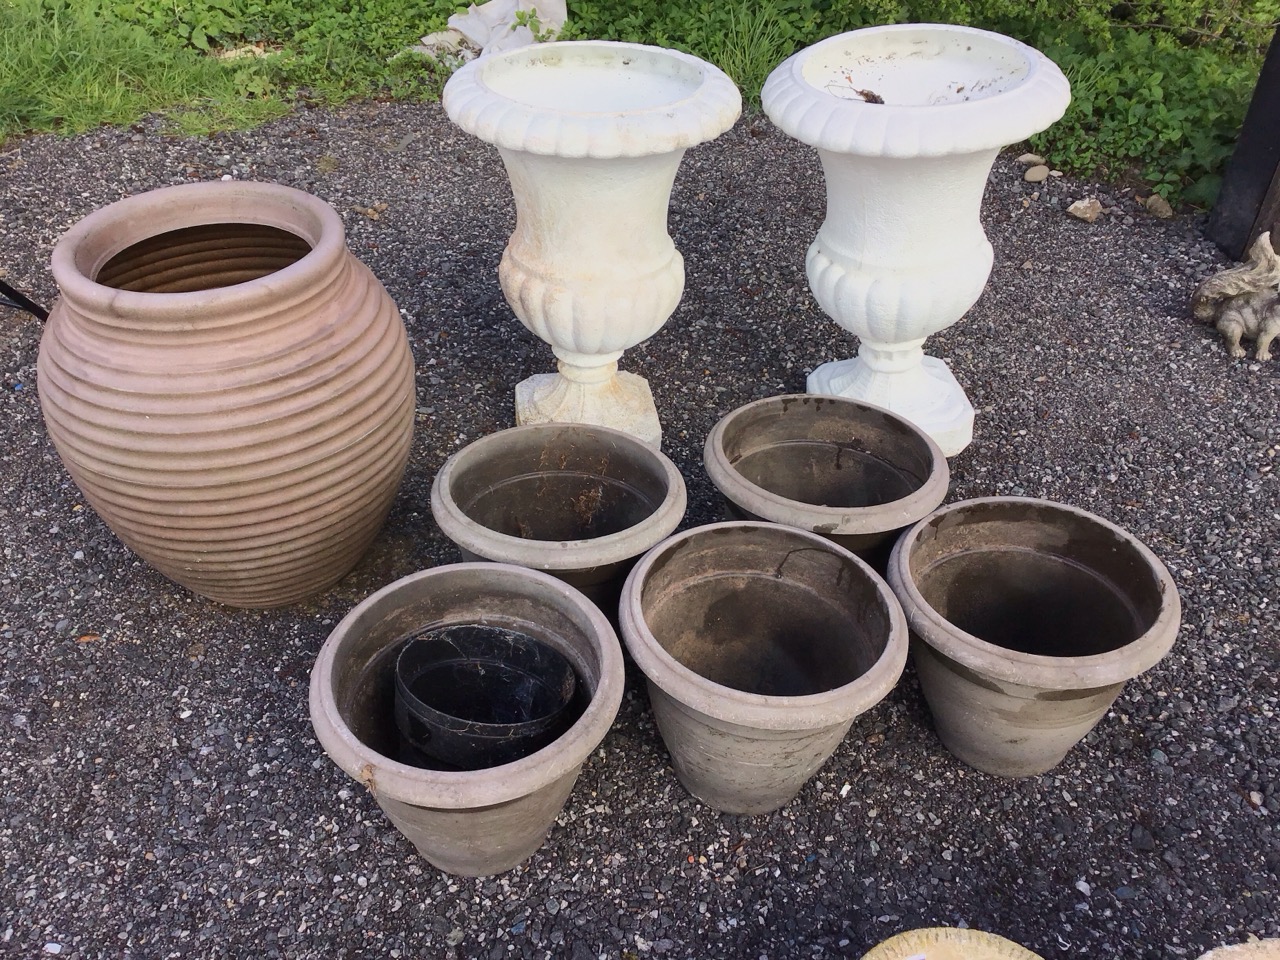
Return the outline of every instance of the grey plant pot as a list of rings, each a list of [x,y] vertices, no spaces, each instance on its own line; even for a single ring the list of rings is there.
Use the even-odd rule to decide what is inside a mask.
[[[320,744],[335,763],[368,789],[390,819],[428,861],[448,873],[481,877],[510,870],[539,848],[573,787],[583,762],[603,739],[619,709],[624,683],[623,657],[615,633],[598,609],[573,589],[543,573],[503,564],[469,563],[433,568],[394,582],[360,603],[340,622],[323,645],[311,676],[309,712]],[[400,638],[419,628],[459,623],[483,623],[521,631],[555,647],[569,659],[590,696],[583,713],[569,730],[547,747],[517,761],[474,771],[427,770],[398,762],[394,708],[394,666]]]
[[[733,521],[691,529],[655,547],[638,562],[625,584],[620,609],[620,624],[628,650],[645,676],[656,721],[682,785],[708,805],[731,814],[761,814],[784,806],[833,753],[856,716],[878,703],[894,686],[907,660],[907,637],[904,616],[885,583],[858,557],[818,535],[773,524]]]
[[[729,518],[766,520],[816,532],[855,552],[882,572],[896,536],[938,506],[946,496],[950,479],[948,463],[937,443],[908,420],[876,406],[842,398],[802,394],[764,398],[741,407],[724,416],[710,432],[703,451],[706,471],[723,496]]]
[[[485,559],[543,570],[581,590],[611,617],[615,616],[621,586],[635,559],[674,531],[685,514],[686,489],[678,469],[664,454],[628,434],[605,427],[577,424],[549,423],[516,427],[486,436],[451,456],[436,476],[431,493],[431,511],[442,531],[458,545],[464,559]]]
[[[1169,650],[1180,626],[1180,602],[1172,576],[1149,549],[1121,528],[1082,510],[1036,498],[992,497],[946,505],[919,522],[898,541],[889,564],[889,579],[910,623],[914,661],[938,734],[949,750],[968,765],[1000,777],[1039,775],[1057,765],[1106,713],[1127,681],[1154,666]]]

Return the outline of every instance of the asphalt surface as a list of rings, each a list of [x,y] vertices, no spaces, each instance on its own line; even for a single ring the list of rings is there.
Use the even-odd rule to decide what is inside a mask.
[[[46,305],[56,294],[47,264],[52,243],[78,218],[120,197],[172,183],[229,176],[277,181],[320,194],[344,215],[350,244],[401,305],[416,357],[419,412],[414,452],[390,522],[363,563],[335,588],[307,605],[264,613],[221,608],[164,579],[125,549],[80,497],[47,439],[36,398],[37,320],[0,309],[0,862],[0,955],[84,957],[856,957],[894,932],[924,924],[969,925],[1008,936],[1045,956],[1172,960],[1280,930],[1280,750],[1278,693],[1280,362],[1231,361],[1216,333],[1188,318],[1185,301],[1197,281],[1225,264],[1193,217],[1154,220],[1122,189],[1057,179],[1033,187],[1010,160],[997,163],[983,209],[997,261],[985,294],[965,319],[928,345],[949,362],[979,411],[974,443],[954,460],[951,499],[994,494],[1040,495],[1094,511],[1130,529],[1167,562],[1183,592],[1185,624],[1170,656],[1126,689],[1100,726],[1049,775],[1007,782],[965,768],[938,744],[910,667],[887,700],[861,718],[828,764],[782,812],[750,819],[719,815],[680,788],[634,677],[613,731],[591,758],[546,844],[526,865],[496,879],[451,879],[418,858],[365,793],[328,761],[311,734],[306,697],[309,669],[329,629],[359,600],[390,580],[458,557],[429,517],[428,486],[445,457],[468,441],[513,423],[512,385],[528,373],[552,369],[549,350],[515,321],[497,286],[496,266],[515,214],[497,153],[453,128],[438,106],[368,104],[298,113],[255,131],[194,140],[166,136],[158,124],[12,143],[0,152],[0,270]],[[718,505],[701,466],[701,442],[719,415],[756,397],[802,390],[810,368],[851,354],[854,341],[820,313],[808,291],[802,259],[823,215],[824,191],[816,156],[756,117],[686,156],[671,202],[670,227],[688,267],[685,299],[661,333],[626,355],[622,366],[650,378],[671,454],[689,482],[688,526],[716,519]],[[1092,194],[1113,210],[1091,226],[1066,216],[1067,202]]]

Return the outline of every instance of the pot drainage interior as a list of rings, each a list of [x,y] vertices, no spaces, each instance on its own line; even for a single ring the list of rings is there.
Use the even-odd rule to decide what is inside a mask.
[[[919,489],[923,483],[922,476],[854,445],[820,441],[797,440],[772,445],[752,452],[733,463],[734,469],[747,481],[778,496],[803,503],[822,506],[850,508],[874,506],[901,500]]]
[[[882,654],[887,626],[857,621],[884,617],[871,597],[849,601],[864,616],[855,619],[847,605],[837,605],[813,590],[767,575],[737,573],[683,582],[678,590],[664,591],[660,601],[645,604],[645,617],[651,633],[671,656],[694,672],[715,683],[752,694],[775,696],[803,696],[821,693],[852,682],[867,671]]]
[[[364,745],[385,757],[427,769],[454,771],[462,767],[428,757],[406,742],[397,725],[396,664],[409,636],[407,636],[385,645],[364,667],[336,683],[334,692],[343,721]],[[589,706],[595,685],[569,641],[552,637],[536,624],[523,621],[512,621],[510,628],[549,646],[563,654],[571,664],[575,680],[571,702],[564,709],[562,733],[574,725]],[[473,711],[471,716],[487,719],[483,711]]]
[[[1150,625],[1121,590],[1094,570],[1058,556],[1025,549],[979,549],[943,557],[918,575],[918,586],[925,601],[946,620],[963,631],[1002,648],[1023,653],[1054,657],[1089,656],[1113,651],[1137,639]]]
[[[95,279],[100,285],[135,292],[160,293],[181,293],[223,288],[261,278],[296,263],[311,252],[311,246],[298,235],[270,226],[245,223],[218,223],[188,227],[163,233],[132,245],[112,257],[98,272]]]
[[[658,504],[637,487],[622,479],[575,471],[521,475],[495,484],[459,505],[470,519],[493,531],[522,539],[545,541],[569,541],[597,538],[621,532],[643,521],[653,513]]]
[[[435,769],[480,769],[521,759],[552,743],[580,717],[586,705],[576,694],[581,681],[569,660],[553,647],[522,631],[481,624],[457,624],[416,632],[400,642],[396,670],[396,722],[401,735],[399,760],[412,765]]]

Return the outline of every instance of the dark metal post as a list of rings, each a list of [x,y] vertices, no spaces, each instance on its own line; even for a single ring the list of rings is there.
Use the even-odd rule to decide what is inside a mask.
[[[1240,260],[1248,246],[1258,234],[1275,226],[1280,219],[1280,29],[1278,29],[1268,49],[1233,155],[1226,168],[1220,193],[1209,220],[1207,236],[1233,259]]]

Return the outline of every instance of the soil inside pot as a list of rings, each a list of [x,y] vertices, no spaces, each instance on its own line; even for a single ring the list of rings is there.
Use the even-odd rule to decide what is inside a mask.
[[[1150,626],[1150,619],[1135,607],[1127,594],[1103,572],[1056,555],[1024,548],[974,550],[952,554],[932,564],[917,580],[922,596],[942,617],[965,632],[1005,649],[1041,656],[1087,656],[1110,652],[1134,641]]]
[[[704,580],[687,586],[679,604],[667,603],[650,620],[650,629],[672,656],[702,677],[724,686],[754,694],[778,696],[805,696],[823,692],[853,681],[872,665],[879,653],[848,641],[849,624],[846,612],[807,590],[765,577],[735,576]]]
[[[160,234],[130,246],[113,256],[96,274],[96,283],[126,291],[159,293],[182,293],[227,287],[261,278],[296,263],[311,252],[311,246],[299,236],[275,227],[250,223],[215,223],[188,227]]]
[[[536,541],[572,541],[598,538],[621,532],[647,519],[662,503],[667,494],[666,476],[642,465],[628,451],[562,437],[549,440],[532,436],[514,444],[502,457],[471,463],[456,473],[451,486],[451,495],[468,518],[496,533]]]
[[[729,465],[743,480],[769,493],[799,503],[832,508],[863,508],[898,502],[925,486],[934,469],[934,454],[925,438],[899,419],[877,409],[845,401],[813,396],[786,396],[745,406],[725,418],[720,444]]]
[[[725,533],[684,545],[654,564],[642,600],[645,620],[654,638],[678,662],[712,682],[753,694],[794,697],[817,694],[851,683],[871,668],[881,656],[890,633],[887,613],[871,580],[846,558],[800,541],[792,544],[786,528],[779,527],[771,539],[742,545]]]
[[[923,484],[925,477],[879,457],[859,446],[830,442],[797,440],[754,451],[732,465],[748,481],[774,494],[808,504],[836,507],[862,507],[890,503],[908,496]]]

